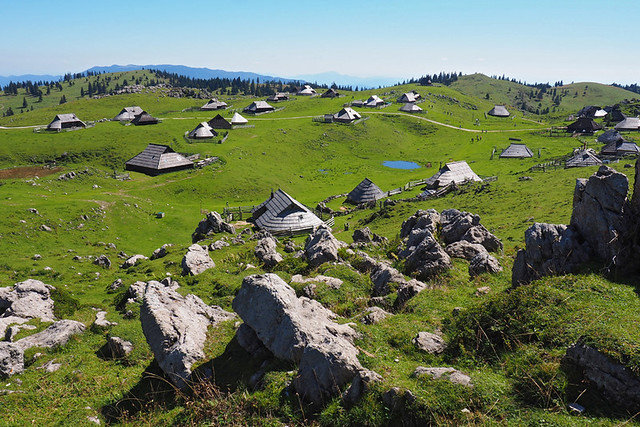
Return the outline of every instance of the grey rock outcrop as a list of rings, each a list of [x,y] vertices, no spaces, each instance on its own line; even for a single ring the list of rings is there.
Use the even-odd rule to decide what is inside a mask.
[[[307,260],[310,266],[316,267],[326,262],[335,261],[339,261],[338,251],[340,248],[347,247],[345,243],[337,240],[332,234],[329,228],[325,226],[320,226],[311,234],[310,234],[306,242],[305,249]]]
[[[414,229],[409,236],[406,249],[399,253],[400,257],[406,259],[405,265],[407,272],[415,275],[418,279],[423,280],[428,279],[453,267],[449,256],[440,245],[431,232],[427,229]]]
[[[419,332],[416,337],[411,340],[415,347],[430,354],[438,354],[443,353],[447,346],[443,338],[439,335],[427,332]]]
[[[422,367],[418,366],[412,374],[413,377],[425,376],[425,375],[437,380],[443,378],[448,380],[452,383],[468,387],[474,387],[470,377],[455,369],[450,367]]]
[[[362,319],[362,323],[369,325],[376,324],[390,316],[392,316],[392,314],[377,306],[373,306],[368,308],[365,313]]]
[[[355,230],[352,236],[353,240],[355,244],[362,244],[366,245],[371,244],[377,245],[380,244],[385,243],[389,240],[384,237],[371,232],[371,230],[367,227],[363,227],[365,228]]]
[[[394,304],[396,308],[402,307],[407,301],[414,297],[421,292],[428,286],[424,283],[415,279],[412,279],[403,284],[399,287],[397,291],[397,298]]]
[[[140,312],[141,325],[147,341],[160,367],[171,381],[180,388],[184,386],[191,373],[191,368],[194,363],[204,358],[203,350],[206,339],[207,328],[222,321],[234,318],[234,314],[225,311],[218,307],[207,306],[201,299],[193,295],[188,295],[184,297],[175,291],[156,281],[150,281],[147,286]]]
[[[278,241],[273,236],[269,235],[262,238],[257,242],[254,252],[257,258],[268,268],[273,267],[283,260],[283,257],[276,250]]]
[[[487,230],[480,222],[480,216],[466,212],[462,212],[455,209],[446,209],[440,214],[442,229],[441,233],[443,241],[447,244],[463,240],[484,246],[489,251],[496,251],[501,250],[503,246],[499,239]]]
[[[84,324],[73,320],[61,320],[54,323],[45,330],[40,332],[15,341],[15,345],[22,349],[23,351],[33,347],[51,348],[66,345],[73,336],[84,332],[86,328]]]
[[[543,276],[571,273],[581,264],[588,261],[591,255],[591,250],[588,245],[574,229],[565,225],[535,223],[525,231],[525,239],[526,249],[518,251],[512,270],[512,285],[516,286],[528,283]]]
[[[470,262],[468,271],[470,276],[472,278],[481,274],[488,273],[497,273],[502,271],[503,269],[500,265],[498,260],[487,252],[481,253],[472,258]]]
[[[105,329],[118,324],[116,322],[112,322],[106,319],[107,312],[105,311],[98,311],[96,314],[96,318],[93,324],[96,327]]]
[[[38,318],[44,321],[54,321],[55,317],[53,312],[54,302],[51,298],[51,290],[56,289],[36,279],[28,279],[15,284],[13,288],[0,288],[0,318],[18,317],[27,319],[34,318]]]
[[[192,243],[195,243],[208,237],[213,234],[225,232],[231,234],[235,234],[235,230],[233,226],[223,221],[222,217],[218,212],[212,211],[207,214],[205,218],[201,220],[192,235]]]
[[[356,375],[348,389],[342,395],[344,401],[348,404],[352,405],[358,402],[361,398],[370,388],[372,384],[382,382],[383,378],[375,372],[370,370],[361,370]]]
[[[275,274],[249,276],[244,279],[241,288],[233,302],[233,308],[250,328],[254,330],[258,338],[276,357],[298,363],[299,371],[293,385],[304,399],[319,404],[324,397],[338,393],[341,386],[354,379],[355,375],[363,369],[357,358],[358,351],[353,344],[356,333],[351,327],[334,323],[335,314],[325,308],[319,303],[304,297],[297,298],[294,290]]]
[[[293,275],[291,278],[291,283],[305,284],[308,283],[324,283],[330,288],[334,289],[338,289],[342,286],[343,282],[341,279],[323,275],[318,275],[314,277],[305,278],[301,275]]]
[[[107,269],[111,267],[111,262],[109,258],[105,255],[104,254],[97,257],[96,258],[93,262],[93,264]]]
[[[21,374],[24,370],[24,354],[22,349],[12,343],[6,342],[0,342],[0,378],[6,378],[17,374]]]
[[[170,244],[164,244],[153,252],[150,258],[152,260],[154,260],[165,257],[169,252],[169,248],[173,246],[173,244],[168,243]]]
[[[128,258],[127,258],[121,266],[121,268],[125,269],[130,268],[137,264],[139,261],[144,260],[148,260],[148,257],[145,256],[141,254],[137,254]]]
[[[216,241],[211,243],[209,246],[209,250],[213,251],[222,249],[222,248],[230,246],[230,245],[227,241],[223,239],[220,239]]]
[[[356,253],[357,257],[352,263],[360,272],[369,274],[374,286],[373,292],[375,297],[388,295],[394,287],[398,293],[398,304],[402,305],[406,301],[414,296],[427,286],[423,283],[414,279],[407,280],[401,273],[391,266],[389,262],[376,260],[364,252],[360,251]]]
[[[419,210],[412,216],[402,223],[400,237],[403,238],[408,237],[414,229],[425,229],[434,235],[440,225],[440,215],[435,209],[431,209],[427,210]]]
[[[633,413],[640,411],[640,378],[633,373],[630,369],[612,360],[595,349],[580,343],[576,343],[568,348],[563,360],[563,365],[578,371],[591,387],[595,388],[598,392],[608,403],[614,407],[623,409]]]
[[[107,340],[107,342],[103,348],[103,352],[106,357],[113,359],[123,359],[127,357],[133,350],[133,344],[130,342],[122,339],[122,338],[114,336],[110,336]]]
[[[461,258],[470,261],[477,255],[482,254],[488,253],[485,247],[480,244],[472,243],[465,240],[462,240],[446,245],[445,250],[450,257],[455,258]]]
[[[207,269],[215,267],[215,264],[209,255],[207,249],[197,244],[192,244],[188,249],[182,260],[181,267],[182,265],[182,275],[197,275],[207,270]]]

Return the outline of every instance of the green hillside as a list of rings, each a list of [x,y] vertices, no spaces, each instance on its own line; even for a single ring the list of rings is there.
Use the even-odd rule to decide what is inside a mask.
[[[139,71],[82,78],[62,83],[63,90],[53,89],[33,111],[16,112],[23,95],[0,95],[0,104],[16,113],[0,118],[0,252],[0,287],[33,277],[57,288],[56,308],[62,317],[92,325],[97,308],[108,311],[108,319],[119,324],[106,330],[91,328],[61,349],[27,351],[25,373],[6,379],[2,388],[17,392],[0,394],[0,425],[26,425],[37,419],[40,425],[87,424],[90,415],[112,425],[400,425],[413,422],[417,425],[614,425],[633,421],[633,414],[616,411],[582,389],[560,364],[567,347],[582,338],[636,373],[640,372],[637,277],[614,281],[601,275],[602,265],[588,265],[578,274],[540,280],[511,291],[511,268],[516,251],[524,245],[524,231],[535,222],[569,223],[576,179],[590,176],[597,167],[566,169],[550,166],[532,171],[533,166],[563,159],[584,144],[598,150],[597,135],[574,137],[548,131],[560,118],[587,104],[605,105],[631,98],[630,92],[593,83],[562,86],[555,89],[569,91],[557,107],[557,116],[517,113],[506,120],[485,115],[497,102],[515,107],[527,87],[478,75],[464,76],[449,87],[405,85],[360,92],[341,91],[341,98],[297,97],[275,104],[276,112],[248,118],[250,126],[231,129],[223,143],[185,140],[185,133],[219,113],[199,111],[205,100],[192,96],[172,97],[168,88],[147,88],[147,82],[160,80],[149,71]],[[365,226],[389,239],[389,245],[365,249],[403,269],[395,254],[402,222],[419,209],[460,209],[480,215],[482,223],[504,243],[504,252],[497,255],[504,272],[470,278],[466,260],[454,260],[454,269],[427,282],[428,288],[398,310],[388,298],[394,316],[374,326],[360,322],[372,296],[372,281],[346,265],[323,264],[315,269],[281,250],[286,260],[271,270],[264,268],[254,254],[255,240],[209,252],[217,266],[197,276],[181,277],[181,262],[193,232],[206,211],[260,204],[278,187],[310,207],[332,195],[348,193],[366,176],[385,191],[404,187],[392,200],[415,198],[423,189],[404,185],[434,175],[441,164],[465,159],[476,173],[491,180],[461,188],[441,198],[362,210],[335,218],[334,236],[350,244],[353,230]],[[248,379],[261,365],[236,343],[234,320],[210,331],[201,368],[214,370],[214,377],[195,389],[177,393],[164,381],[142,332],[137,303],[123,304],[125,289],[136,281],[158,280],[170,276],[180,283],[179,293],[196,295],[227,310],[244,277],[272,270],[288,281],[294,274],[335,276],[345,282],[339,290],[318,284],[316,300],[339,315],[339,323],[355,322],[362,365],[381,374],[385,379],[353,407],[336,397],[317,408],[304,404],[288,388],[296,366],[270,359],[260,388],[249,387]],[[210,166],[153,177],[124,170],[124,163],[151,143],[167,144],[180,153],[220,158]],[[349,125],[313,121],[317,117],[339,111],[344,104],[376,94],[390,103],[382,109],[356,108],[364,119]],[[474,389],[409,376],[417,366],[453,366],[471,375]],[[416,350],[410,340],[420,331],[441,331],[452,346],[447,352],[434,356]],[[146,86],[138,93],[89,98],[80,96],[80,87],[108,81],[108,87],[123,86],[125,80]],[[158,125],[137,126],[104,120],[135,104],[162,120]],[[104,360],[98,353],[110,334],[133,342],[134,352],[123,360]],[[42,129],[56,114],[72,112],[91,125],[85,129],[51,133]],[[219,114],[228,119],[258,98],[221,89],[218,97],[230,105]],[[149,255],[164,243],[174,243],[166,258],[143,261],[125,271],[119,253]],[[392,387],[409,390],[415,399],[402,410],[385,408],[381,395]],[[422,95],[424,114],[401,114],[396,98],[413,89]],[[498,154],[512,142],[525,143],[535,155],[528,159],[499,159]],[[610,164],[633,180],[634,157]],[[382,163],[399,160],[417,163],[416,169],[391,169]],[[111,268],[97,267],[89,257],[106,254],[113,263]],[[474,333],[479,327],[502,339],[488,342]],[[44,329],[49,323],[29,321],[37,329],[20,331],[18,338]],[[588,409],[576,416],[566,406],[578,400]],[[40,367],[52,360],[63,365],[51,374]],[[340,197],[327,205],[336,211],[348,207]],[[118,278],[126,285],[116,292],[106,290]],[[551,106],[551,94],[542,95],[542,106]],[[640,144],[640,134],[627,133],[626,138]],[[58,179],[68,171],[78,174],[74,179]],[[477,288],[490,287],[487,296],[477,292]],[[297,236],[293,242],[303,244],[306,236]],[[293,285],[300,296],[304,285]],[[239,231],[251,224],[238,223]]]
[[[451,84],[451,88],[470,96],[487,99],[496,104],[503,104],[531,112],[542,112],[546,109],[551,113],[574,114],[586,105],[594,105],[603,107],[607,105],[614,105],[624,100],[631,100],[640,98],[637,94],[617,87],[591,82],[567,84],[542,90],[505,80],[494,79],[481,74],[463,75],[455,82]]]

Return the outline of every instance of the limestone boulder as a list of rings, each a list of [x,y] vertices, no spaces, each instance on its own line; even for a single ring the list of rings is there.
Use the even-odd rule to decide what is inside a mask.
[[[305,245],[305,251],[308,263],[311,267],[316,267],[326,262],[339,261],[338,250],[346,246],[346,244],[336,239],[332,234],[329,228],[325,226],[319,226],[313,233],[309,235]]]
[[[473,382],[469,376],[451,367],[422,367],[418,366],[412,374],[413,377],[428,376],[436,380],[441,379],[446,379],[452,383],[468,387],[473,387]]]
[[[421,240],[419,244],[410,246],[407,243],[407,248],[399,254],[401,257],[406,259],[405,267],[408,274],[411,274],[421,280],[428,279],[453,267],[449,256],[440,245],[433,235],[427,230],[417,232],[414,230],[408,240],[415,243],[416,239],[412,237],[420,234]]]
[[[139,261],[144,260],[148,260],[148,257],[145,256],[141,254],[137,254],[128,258],[127,258],[121,266],[121,268],[125,269],[130,268],[137,264]]]
[[[421,230],[425,229],[434,234],[437,230],[440,224],[441,218],[439,213],[435,209],[419,210],[412,216],[402,223],[400,237],[404,238],[409,236],[413,230],[419,229]]]
[[[29,279],[15,284],[13,288],[0,288],[0,318],[15,317],[19,317],[28,319],[33,318],[38,318],[44,321],[54,321],[54,302],[51,298],[51,290],[56,289],[36,279]]]
[[[13,375],[20,374],[24,371],[24,353],[21,348],[12,343],[6,342],[0,342],[0,378],[7,378]]]
[[[430,354],[438,354],[443,353],[447,346],[445,341],[440,335],[428,332],[420,332],[411,340],[415,347]]]
[[[150,281],[146,287],[143,303],[140,310],[140,319],[144,335],[160,367],[166,375],[177,387],[182,388],[191,374],[191,366],[205,356],[203,350],[206,339],[207,328],[211,325],[215,325],[222,321],[234,318],[235,314],[227,312],[216,306],[212,307],[208,306],[198,296],[190,295],[184,297],[177,292],[156,281]]]
[[[26,337],[19,340],[15,341],[15,345],[22,349],[23,351],[33,347],[49,348],[53,348],[66,345],[71,338],[75,335],[83,333],[86,329],[85,325],[83,323],[72,320],[59,320],[43,331]]]
[[[470,276],[472,278],[481,274],[486,273],[497,273],[502,271],[503,269],[496,258],[489,254],[490,253],[485,252],[477,255],[471,259],[468,271]]]
[[[235,234],[235,230],[233,226],[223,221],[222,217],[218,212],[212,211],[207,214],[205,218],[201,220],[192,235],[192,243],[196,243],[214,234],[225,232],[231,234]]]
[[[182,260],[181,267],[182,265],[182,275],[196,275],[200,274],[208,269],[215,267],[215,263],[210,257],[207,249],[197,244],[192,244],[188,249]]]
[[[174,245],[169,243],[168,244],[164,244],[160,247],[155,250],[154,251],[149,259],[153,260],[165,257],[169,252],[169,248],[170,248]]]
[[[104,254],[95,258],[93,262],[93,264],[107,269],[111,267],[111,262],[109,258],[105,255]]]
[[[319,404],[328,396],[338,393],[341,386],[353,380],[356,374],[363,369],[357,358],[358,351],[352,343],[357,334],[351,327],[334,322],[335,314],[317,302],[304,297],[298,298],[290,286],[275,274],[249,276],[244,279],[240,290],[233,301],[233,308],[250,328],[254,330],[258,338],[276,357],[294,362],[299,365],[299,372],[293,384],[299,394],[306,400]]]
[[[390,316],[392,316],[392,314],[377,306],[373,306],[368,308],[365,313],[362,319],[362,323],[369,325],[375,324],[380,322]]]
[[[461,258],[469,261],[477,255],[483,253],[487,253],[487,249],[480,244],[472,243],[468,241],[464,240],[460,240],[447,245],[445,248],[445,250],[450,257],[455,258]]]
[[[257,243],[254,252],[257,258],[268,268],[273,267],[283,260],[283,257],[276,250],[278,241],[270,235],[261,238]]]
[[[110,336],[107,340],[107,342],[103,348],[103,354],[107,357],[113,359],[124,359],[132,352],[134,347],[132,343],[121,338],[116,336]]]

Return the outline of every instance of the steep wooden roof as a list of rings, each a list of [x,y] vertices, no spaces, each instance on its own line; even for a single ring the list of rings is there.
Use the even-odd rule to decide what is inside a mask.
[[[409,92],[405,93],[397,99],[397,102],[402,103],[414,103],[419,100],[421,96],[416,92],[412,91],[413,92]]]
[[[135,116],[131,123],[135,125],[147,125],[156,124],[160,121],[145,111],[143,111],[143,112]]]
[[[496,105],[486,114],[497,117],[509,117],[510,114],[504,105]]]
[[[593,119],[585,117],[580,117],[574,122],[567,126],[567,131],[571,132],[582,133],[593,133],[594,131],[602,129],[602,126],[594,121]]]
[[[208,121],[208,125],[213,129],[231,129],[232,125],[231,123],[224,118],[219,114],[218,113],[215,117]]]
[[[640,150],[638,146],[633,142],[627,141],[621,139],[610,143],[603,147],[600,154],[607,155],[621,156],[630,155],[635,155],[640,154]]]
[[[243,111],[250,113],[256,113],[270,111],[274,111],[275,109],[276,108],[270,105],[265,101],[256,101],[252,103],[249,106],[245,107]]]
[[[640,131],[640,118],[634,117],[628,117],[619,123],[614,127],[616,130],[627,131]]]
[[[135,117],[143,112],[142,108],[138,106],[132,106],[130,107],[124,107],[117,116],[114,117],[113,121],[129,121],[134,119]]]
[[[202,122],[195,127],[189,134],[189,138],[198,139],[205,139],[212,138],[218,134],[216,133],[210,125],[206,122]]]
[[[382,198],[387,195],[375,184],[370,180],[368,178],[364,178],[347,196],[347,201],[356,204],[365,203],[375,201]]]
[[[227,103],[220,101],[216,98],[213,98],[200,108],[202,109],[200,110],[213,110],[224,109],[227,107]]]
[[[86,127],[85,123],[79,119],[77,117],[74,113],[57,114],[52,121],[47,127],[47,129],[52,130],[60,130],[64,128]]]
[[[372,108],[377,106],[384,105],[384,100],[381,99],[381,98],[374,94],[370,96],[364,104],[364,106]]]
[[[320,96],[323,98],[334,98],[339,96],[340,95],[339,92],[338,92],[332,88],[329,89]]]
[[[422,112],[423,110],[422,108],[415,104],[410,102],[408,102],[398,109],[401,111],[406,112],[410,112],[414,113],[418,112]]]
[[[183,169],[193,168],[193,163],[178,153],[174,152],[169,146],[156,144],[149,144],[143,151],[125,163],[125,169],[136,171],[152,175]]]
[[[248,123],[248,120],[238,113],[236,111],[233,116],[231,120],[231,124],[234,125],[240,125]]]
[[[602,161],[596,156],[595,152],[591,149],[582,149],[578,150],[575,150],[574,155],[565,162],[565,168],[578,167],[585,167],[590,166],[601,165]]]
[[[348,123],[361,118],[361,115],[350,107],[345,107],[333,116],[335,121]]]
[[[502,158],[528,158],[533,157],[533,152],[524,144],[519,144],[513,143],[501,153],[499,157]]]
[[[259,228],[265,229],[274,234],[290,232],[294,232],[309,231],[324,223],[307,208],[279,188],[275,193],[272,193],[270,197],[252,211],[254,222]]]
[[[309,96],[317,94],[316,90],[314,89],[309,85],[304,85],[304,87],[296,93],[299,95],[305,96]]]
[[[614,129],[610,129],[598,136],[597,140],[598,142],[607,144],[612,142],[616,142],[619,140],[623,139],[622,135],[616,130]]]
[[[483,181],[469,166],[465,161],[447,163],[434,175],[426,181],[427,188],[437,188],[446,186],[453,182],[457,184],[467,181]]]

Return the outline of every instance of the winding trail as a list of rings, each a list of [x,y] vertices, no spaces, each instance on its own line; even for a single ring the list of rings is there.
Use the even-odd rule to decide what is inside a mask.
[[[404,116],[428,122],[435,125],[470,133],[503,133],[529,131],[546,130],[551,129],[547,127],[533,128],[503,129],[483,130],[469,129],[440,122],[417,115],[413,114],[398,112],[370,112],[361,112],[362,115],[370,115],[374,114],[383,115],[391,115]],[[298,116],[294,117],[285,117],[267,118],[263,117],[250,119],[253,121],[280,121],[306,119],[311,119],[318,116]],[[40,127],[45,125],[36,125],[32,126],[22,126],[10,127],[0,126],[0,130],[25,129]],[[162,118],[162,120],[196,120],[199,118],[193,117],[174,117],[170,118]]]

